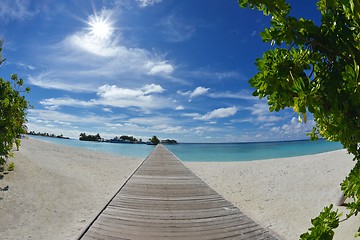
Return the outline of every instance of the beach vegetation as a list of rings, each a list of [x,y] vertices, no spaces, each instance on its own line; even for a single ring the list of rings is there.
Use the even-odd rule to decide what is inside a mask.
[[[100,142],[102,139],[100,135],[99,134],[98,132],[96,135],[88,135],[85,133],[81,133],[79,137],[79,140],[82,141],[93,141]]]
[[[133,142],[137,142],[138,141],[135,137],[131,136],[123,135],[120,137],[121,140]]]
[[[44,132],[46,133],[42,133],[40,132],[36,133],[35,131],[30,131],[26,134],[36,136],[48,137],[55,138],[67,139],[71,139],[68,137],[63,136],[63,134],[57,135],[53,134],[52,132],[51,134]]]
[[[109,140],[105,140],[105,142],[116,143],[123,143],[128,144],[126,143],[135,144],[144,144],[140,138],[138,141],[138,139],[132,136],[125,135],[121,135],[123,136],[117,137],[117,136]]]
[[[31,89],[27,87],[24,91],[23,89],[24,81],[15,74],[11,74],[10,80],[6,80],[0,77],[0,165],[4,165],[9,157],[13,156],[12,149],[15,142],[20,148],[20,139],[17,138],[21,135],[25,133],[26,129],[24,125],[26,122],[26,111],[30,106],[23,95],[23,93],[28,93]],[[0,65],[6,60],[1,57],[2,47],[3,41],[0,41]]]
[[[117,139],[121,141],[134,143],[139,141],[134,137],[132,136],[123,135],[119,137],[115,137],[115,139]]]
[[[15,138],[15,144],[18,152],[20,150],[21,142],[21,140],[17,138],[16,140]]]
[[[157,136],[154,135],[153,137],[148,140],[153,144],[156,145],[160,143],[160,141],[157,137]]]
[[[9,163],[7,167],[7,171],[14,171],[15,170],[15,166],[14,162],[10,162],[12,163]]]
[[[255,61],[258,71],[249,81],[250,85],[255,88],[253,95],[258,97],[267,99],[270,111],[278,111],[291,107],[298,115],[299,121],[307,122],[308,115],[312,115],[316,124],[309,134],[311,140],[315,140],[320,137],[332,141],[338,141],[353,155],[356,163],[354,168],[340,186],[345,197],[352,200],[347,206],[350,213],[346,215],[345,220],[358,214],[360,209],[360,114],[360,0],[319,0],[317,3],[320,19],[312,19],[298,18],[290,15],[291,5],[284,0],[238,0],[240,7],[255,9],[270,17],[270,26],[261,33],[262,40],[271,44],[271,48]],[[313,227],[308,232],[301,235],[301,239],[331,239],[334,234],[333,230],[345,219],[340,220],[341,215],[330,207],[326,207],[319,217],[312,220]],[[360,235],[360,227],[357,234]]]
[[[161,144],[177,144],[177,141],[173,139],[167,139],[165,140],[161,140]]]

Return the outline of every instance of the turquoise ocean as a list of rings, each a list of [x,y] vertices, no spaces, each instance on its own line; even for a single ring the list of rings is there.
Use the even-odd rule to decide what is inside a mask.
[[[221,162],[238,161],[247,161],[289,157],[308,155],[342,149],[342,144],[335,142],[330,142],[323,140],[313,141],[302,140],[298,141],[271,142],[253,143],[182,143],[175,145],[165,145],[171,151],[179,158],[184,161],[212,162],[217,161]],[[142,144],[122,144],[99,142],[89,142],[72,139],[62,139],[37,136],[29,136],[32,138],[52,143],[87,149],[124,156],[140,158],[144,159],[154,148],[154,146]]]

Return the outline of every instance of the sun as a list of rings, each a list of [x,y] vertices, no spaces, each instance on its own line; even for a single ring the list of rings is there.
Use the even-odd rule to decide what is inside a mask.
[[[101,15],[99,15],[95,14],[90,16],[88,22],[90,34],[97,38],[104,39],[109,38],[113,33],[114,29],[110,20],[110,16],[108,15],[109,16],[105,15],[102,11]]]

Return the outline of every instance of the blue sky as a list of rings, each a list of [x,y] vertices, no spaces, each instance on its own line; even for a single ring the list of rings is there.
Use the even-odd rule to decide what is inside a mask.
[[[77,138],[82,131],[91,134],[100,133],[101,137],[110,138],[123,135],[131,135],[145,140],[154,135],[162,139],[170,138],[183,142],[236,142],[305,139],[305,134],[315,125],[311,116],[306,124],[297,122],[297,115],[290,109],[277,113],[269,113],[266,101],[252,97],[248,80],[256,73],[255,60],[271,47],[268,43],[263,43],[259,34],[270,21],[259,12],[239,8],[236,0],[191,1],[159,0],[136,0],[70,1],[40,0],[36,1],[18,0],[2,0],[0,7],[0,38],[4,39],[3,56],[7,59],[0,69],[0,76],[9,80],[11,73],[16,73],[25,80],[25,85],[31,87],[31,93],[26,96],[33,106],[28,112],[28,130],[61,134]],[[316,18],[315,1],[292,2],[294,15]]]

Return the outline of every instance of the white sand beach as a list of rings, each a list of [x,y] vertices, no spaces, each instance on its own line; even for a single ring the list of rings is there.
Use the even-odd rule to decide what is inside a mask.
[[[141,163],[142,159],[134,159],[106,154],[93,151],[67,147],[30,139],[23,139],[20,151],[15,153],[15,158],[8,161],[15,161],[15,171],[8,174],[0,182],[0,187],[10,186],[7,192],[0,191],[0,233],[1,239],[17,240],[24,239],[49,240],[74,239],[107,203],[125,181]]]
[[[9,160],[15,162],[15,171],[8,174],[0,181],[0,188],[8,187],[8,191],[0,191],[0,231],[1,239],[13,240],[18,239],[75,239],[94,217],[105,205],[142,161],[142,159],[127,158],[81,149],[52,144],[30,139],[23,139],[20,152],[15,152],[15,158]],[[310,219],[318,215],[324,206],[337,202],[340,195],[340,189],[339,185],[353,165],[351,157],[343,150],[315,155],[282,159],[247,162],[223,163],[184,163],[192,170],[218,192],[249,216],[263,225],[270,228],[286,239],[295,239],[310,226]],[[352,239],[360,223],[357,218],[344,223],[336,232],[335,239]],[[341,207],[342,212],[346,208]]]
[[[336,205],[341,195],[340,184],[354,165],[352,158],[345,149],[326,153],[297,157],[246,162],[196,163],[185,163],[189,168],[219,193],[250,217],[279,234],[286,239],[295,240],[311,226],[311,219],[317,217],[324,207],[332,204]],[[336,231],[334,239],[343,240],[355,239],[354,236],[360,224],[359,216],[343,223]],[[340,212],[346,212],[346,207],[338,207]]]

